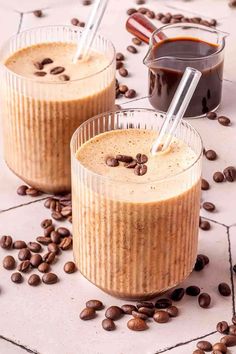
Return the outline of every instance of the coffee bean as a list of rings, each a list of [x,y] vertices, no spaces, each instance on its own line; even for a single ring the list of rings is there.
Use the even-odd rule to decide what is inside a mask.
[[[197,342],[197,348],[202,350],[205,351],[211,351],[212,349],[212,345],[209,341],[205,341],[204,340]]]
[[[2,236],[0,240],[0,244],[1,248],[6,249],[11,249],[12,245],[12,243],[13,241],[11,236],[7,236],[6,235]]]
[[[118,52],[117,54],[116,52],[116,60],[119,61],[124,61],[125,59],[125,57],[123,53]]]
[[[38,269],[41,273],[45,273],[49,272],[50,268],[50,265],[48,263],[44,262],[43,262],[38,266]]]
[[[53,219],[57,220],[58,221],[63,219],[63,217],[61,213],[56,211],[53,211],[51,215]]]
[[[72,18],[71,20],[71,24],[75,26],[79,26],[79,20],[76,18]]]
[[[205,202],[203,203],[203,207],[206,211],[213,212],[215,209],[215,205],[213,203],[209,202]]]
[[[41,63],[43,66],[46,65],[53,63],[53,60],[50,58],[47,58],[43,59]]]
[[[232,323],[236,325],[236,316],[235,314],[232,318]]]
[[[172,301],[170,299],[166,298],[162,298],[158,300],[155,303],[155,307],[158,309],[165,309],[171,306],[172,306]]]
[[[57,231],[52,231],[51,235],[51,239],[52,243],[59,244],[60,244],[61,240],[61,237]]]
[[[228,167],[223,170],[223,173],[225,177],[228,182],[234,182],[236,178],[236,171],[235,167],[231,166]]]
[[[123,311],[120,307],[116,306],[110,306],[106,311],[105,313],[105,317],[111,319],[115,321],[116,320],[120,319],[124,313]]]
[[[49,245],[47,244],[51,243],[51,238],[49,237],[40,236],[36,238],[37,242],[38,242],[44,245]]]
[[[43,16],[43,14],[42,10],[34,10],[33,12],[34,16],[39,18]]]
[[[219,118],[218,116],[218,121],[221,125],[225,126],[229,126],[231,123],[230,119],[229,118],[224,116],[220,116]]]
[[[205,266],[205,262],[204,258],[198,255],[196,261],[194,268],[195,271],[201,271]]]
[[[38,77],[43,77],[47,75],[48,74],[44,71],[38,71],[34,72],[34,75]],[[35,191],[35,195],[29,194],[28,190],[30,189],[27,189],[26,193],[27,195],[36,196],[39,194],[36,195],[36,193]]]
[[[44,255],[43,256],[43,261],[49,264],[52,264],[54,261],[56,256],[55,253],[51,252],[49,252]]]
[[[97,311],[98,310],[102,310],[104,307],[103,303],[99,300],[95,300],[93,299],[86,302],[86,307],[88,308],[92,308]]]
[[[124,65],[125,64],[121,61],[116,61],[116,70],[117,70],[121,69]]]
[[[123,67],[119,69],[119,74],[123,77],[127,77],[128,75],[128,70],[125,68]],[[128,92],[127,90],[126,94]]]
[[[210,26],[211,26],[215,27],[217,24],[217,20],[215,19],[211,19],[210,22]]]
[[[222,334],[227,334],[228,332],[229,327],[227,322],[225,321],[220,321],[222,322],[218,322],[216,328],[217,331]]]
[[[147,17],[151,19],[154,19],[155,18],[155,14],[154,11],[147,11],[146,14]]]
[[[24,185],[22,185],[18,187],[17,190],[17,194],[21,196],[25,196],[26,194],[27,188],[28,190],[28,186]]]
[[[125,97],[131,99],[135,97],[136,97],[136,91],[134,89],[130,89],[125,93]]]
[[[177,302],[181,300],[183,297],[185,293],[185,292],[184,288],[177,288],[175,289],[171,292],[170,297],[173,301]]]
[[[72,246],[72,238],[70,237],[67,237],[63,238],[59,246],[62,250],[69,250]]]
[[[58,278],[56,274],[52,273],[47,273],[43,275],[42,280],[44,283],[49,285],[54,284],[58,282]]]
[[[70,233],[69,229],[68,229],[64,227],[59,227],[57,230],[58,234],[62,237],[65,237],[70,236],[71,233]]]
[[[211,302],[211,298],[209,294],[205,293],[203,293],[199,295],[198,300],[199,306],[203,308],[207,308],[209,307]]]
[[[149,317],[152,317],[154,313],[155,310],[153,309],[155,308],[141,307],[138,309],[138,312],[144,314]]]
[[[72,215],[72,207],[70,206],[66,206],[62,208],[61,213],[63,216],[64,217],[68,217]]]
[[[17,271],[24,272],[28,272],[30,269],[31,264],[29,260],[25,260],[23,261],[19,264],[17,269],[19,270]]]
[[[142,5],[146,3],[146,0],[136,0],[136,4],[138,5]]]
[[[209,222],[206,220],[202,220],[199,226],[202,230],[206,231],[210,230],[211,226]]]
[[[55,226],[52,225],[48,226],[48,227],[44,229],[44,236],[46,237],[50,237],[52,232],[56,229],[53,227]]]
[[[137,307],[138,309],[142,307],[153,308],[155,307],[153,303],[151,302],[142,301],[138,303],[137,302]]]
[[[190,286],[186,288],[186,294],[190,296],[198,296],[200,293],[200,288],[196,286]]]
[[[41,62],[34,62],[33,64],[37,70],[42,70],[44,66],[43,65]]]
[[[156,19],[160,21],[164,16],[164,14],[162,13],[157,13],[156,15]]]
[[[213,176],[213,180],[218,183],[220,183],[224,181],[224,175],[220,172],[218,171],[214,173]]]
[[[92,4],[92,1],[90,0],[83,0],[82,4],[85,6],[88,6]]]
[[[146,174],[147,172],[147,165],[143,165],[137,164],[134,169],[134,171],[135,175],[140,176],[142,176]]]
[[[132,311],[132,316],[136,318],[139,318],[143,320],[147,320],[148,318],[148,316],[146,314],[140,313],[137,311]]]
[[[65,71],[65,68],[60,66],[56,66],[58,67],[54,67],[54,68],[50,70],[50,74],[55,75],[61,74],[61,73]]]
[[[201,254],[197,255],[202,258],[204,261],[205,265],[209,264],[209,260],[208,256]]]
[[[147,329],[148,329],[148,327],[145,321],[140,318],[136,317],[137,318],[134,318],[128,321],[127,326],[130,330],[137,331],[143,331]]]
[[[127,10],[127,15],[131,16],[132,14],[137,13],[137,10],[133,8],[131,8]]]
[[[216,152],[213,150],[207,150],[205,153],[206,158],[211,161],[212,161],[216,160],[217,156]]]
[[[40,191],[37,190],[33,188],[29,188],[26,190],[26,194],[30,196],[35,197],[39,196],[41,194]]]
[[[122,155],[117,155],[116,158],[116,160],[126,163],[129,163],[133,161],[133,160],[132,156]]]
[[[139,39],[135,37],[133,38],[132,39],[133,44],[140,46],[142,43],[143,42]]]
[[[59,79],[62,81],[70,81],[70,76],[69,76],[65,74],[61,75],[60,74]]]
[[[226,347],[229,347],[236,346],[236,336],[232,335],[227,335],[223,337],[222,337],[220,341],[222,343],[226,345]]]
[[[52,226],[52,220],[50,219],[46,219],[41,222],[41,226],[43,229],[47,229],[48,227]]]
[[[82,310],[80,314],[80,319],[83,320],[90,320],[95,318],[96,316],[96,311],[92,308],[86,308]]]
[[[220,354],[226,354],[227,352],[227,348],[225,344],[221,343],[217,343],[213,345],[213,350],[215,354],[215,351],[218,351],[222,353]]]
[[[40,244],[36,242],[29,242],[27,246],[29,250],[35,253],[37,253],[41,251],[41,247],[42,248]]]
[[[209,190],[210,186],[208,181],[202,178],[201,181],[201,189],[204,190]]]
[[[115,167],[119,166],[119,163],[117,159],[110,157],[109,156],[106,160],[106,165],[110,167]]]
[[[200,349],[195,349],[197,350],[194,350],[192,354],[205,354],[205,352],[204,351]]]
[[[16,273],[12,273],[11,277],[11,281],[15,283],[21,283],[23,282],[23,278],[21,274],[18,272],[14,272]]]
[[[120,85],[119,88],[120,93],[124,94],[128,91],[128,87],[125,85]]]
[[[206,115],[207,118],[211,120],[215,120],[217,118],[217,114],[214,112],[208,112]]]
[[[20,261],[29,260],[31,257],[31,253],[29,249],[28,248],[24,248],[20,250],[18,254],[18,258]]]
[[[126,305],[122,305],[121,308],[125,314],[127,314],[131,315],[132,313],[132,311],[136,311],[138,312],[137,308],[133,305],[129,304],[124,304]]]
[[[138,164],[143,164],[147,163],[148,159],[149,158],[145,155],[140,153],[136,155],[136,159]]]
[[[170,23],[170,18],[169,18],[165,16],[163,16],[160,21],[164,24],[166,24]]]
[[[170,317],[177,317],[179,312],[178,308],[176,306],[172,306],[166,309],[166,310]]]
[[[112,331],[116,329],[116,326],[113,320],[109,319],[104,319],[102,322],[102,326],[104,330],[108,331]]]
[[[133,161],[129,163],[125,163],[124,165],[126,168],[130,168],[131,169],[135,168],[137,164],[137,160],[135,158]]]
[[[146,14],[149,10],[145,7],[140,7],[138,10],[139,13],[146,15]]]
[[[228,4],[230,8],[231,7],[236,7],[236,0],[230,0]]]
[[[12,270],[14,269],[16,264],[15,260],[13,256],[7,255],[9,256],[5,256],[3,260],[3,267],[8,270]]]
[[[236,336],[236,325],[230,325],[229,328],[229,334],[232,335]]]
[[[224,283],[220,283],[218,286],[219,293],[223,296],[225,296],[226,297],[231,295],[231,290],[230,286],[226,283],[222,282]]]
[[[30,263],[32,266],[32,267],[36,268],[41,264],[43,260],[42,261],[42,256],[39,254],[36,254],[32,255],[30,259]]]
[[[55,243],[51,242],[48,246],[48,248],[47,246],[49,252],[54,252],[52,253],[58,254],[60,250],[58,245]]]
[[[74,273],[76,270],[76,266],[74,262],[70,261],[70,262],[65,263],[64,267],[64,271],[69,274]],[[88,307],[87,304],[86,306]]]
[[[51,203],[55,201],[53,198],[47,198],[45,202],[44,201],[44,205],[46,208],[50,208],[51,204]]]
[[[80,22],[79,25],[79,27],[85,27],[85,22]]]
[[[28,282],[28,284],[31,286],[38,286],[40,284],[41,280],[39,276],[40,275],[34,274],[33,274],[29,277]]]
[[[165,311],[159,310],[161,311],[156,311],[153,317],[154,321],[158,322],[159,323],[164,323],[168,322],[170,317],[168,313]]]

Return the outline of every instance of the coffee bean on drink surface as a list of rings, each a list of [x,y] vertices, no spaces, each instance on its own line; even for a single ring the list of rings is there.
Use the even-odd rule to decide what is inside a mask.
[[[40,236],[36,238],[37,242],[38,242],[44,245],[49,245],[47,244],[51,243],[51,238],[49,237]]]
[[[65,239],[64,237],[59,245],[59,247],[63,250],[69,250],[72,246],[72,237],[65,237]]]
[[[228,332],[229,327],[227,322],[225,321],[221,321],[217,323],[216,329],[219,333],[223,334],[227,334]]]
[[[201,220],[199,227],[203,230],[206,231],[210,230],[211,226],[209,222],[210,221],[205,220]]]
[[[43,65],[41,62],[34,62],[33,64],[37,70],[42,70],[44,66]]]
[[[21,196],[25,196],[26,195],[26,191],[29,187],[25,185],[22,185],[18,187],[17,190],[17,194]]]
[[[139,39],[135,37],[133,38],[132,39],[133,44],[140,46],[142,43],[143,42]]]
[[[47,75],[48,74],[44,71],[38,71],[34,72],[34,75],[38,77],[43,77]],[[27,195],[36,196],[39,194],[35,192],[30,191],[32,192],[28,192],[28,188],[26,192]],[[29,194],[30,193],[32,194]]]
[[[155,303],[155,307],[158,309],[165,309],[171,306],[172,306],[172,301],[170,299],[166,298],[160,298],[162,299],[158,299]]]
[[[38,266],[38,270],[42,273],[46,273],[49,272],[50,268],[50,267],[49,263],[43,262]]]
[[[34,16],[39,18],[43,16],[43,14],[42,10],[34,10],[33,12]]]
[[[140,313],[137,311],[132,311],[132,316],[136,318],[140,318],[144,320],[147,320],[149,316],[145,315],[147,314]]]
[[[206,211],[213,212],[215,209],[215,205],[213,203],[209,202],[205,202],[203,203],[203,207]]]
[[[228,167],[223,170],[223,173],[225,177],[228,182],[234,182],[236,178],[236,171],[235,167],[231,166]]]
[[[186,294],[190,296],[198,296],[200,293],[200,288],[196,286],[190,286],[186,288]]]
[[[119,69],[119,74],[123,77],[127,77],[128,75],[128,70],[126,68],[122,67]]]
[[[230,325],[229,328],[229,334],[232,335],[236,336],[236,325]]]
[[[225,354],[227,353],[227,348],[225,344],[221,343],[217,343],[213,345],[213,349],[214,353],[216,351],[222,352],[220,353]]]
[[[29,260],[25,260],[23,261],[19,264],[17,268],[19,270],[17,271],[24,272],[28,272],[30,269],[31,264]]]
[[[112,331],[116,329],[116,326],[113,320],[109,319],[104,319],[102,322],[102,326],[104,330],[108,331]]]
[[[158,311],[156,311],[153,317],[154,321],[158,322],[159,323],[164,323],[168,322],[170,317],[168,313],[168,312],[160,310]]]
[[[95,318],[96,316],[96,311],[92,308],[86,308],[82,310],[80,314],[80,319],[83,320],[90,320]]]
[[[43,262],[42,257],[40,254],[36,254],[32,255],[30,259],[30,263],[32,266],[32,267],[36,268]]]
[[[54,284],[58,282],[58,278],[56,274],[52,273],[47,273],[43,275],[42,280],[45,284]]]
[[[137,163],[139,164],[143,164],[147,163],[148,159],[148,157],[144,154],[138,153],[136,156]]]
[[[5,235],[1,237],[0,242],[0,246],[4,249],[10,249],[12,247],[12,243],[13,241],[11,236],[7,236]]]
[[[23,282],[23,278],[21,274],[22,273],[16,272],[14,273],[12,273],[11,277],[11,281],[15,283],[21,283]]]
[[[171,292],[170,297],[172,300],[178,302],[176,301],[180,301],[183,297],[185,293],[185,292],[184,288],[177,288],[175,289]]]
[[[231,290],[230,286],[226,283],[222,282],[224,283],[220,283],[218,286],[219,293],[223,296],[225,296],[226,297],[231,295]]]
[[[197,348],[202,350],[205,351],[211,351],[212,349],[212,344],[208,341],[203,340],[198,342],[197,343]]]
[[[211,302],[211,298],[209,294],[207,293],[203,293],[199,295],[198,300],[199,306],[203,308],[207,308],[209,307]]]
[[[131,99],[135,97],[136,97],[136,91],[134,89],[130,89],[125,93],[125,97]]]
[[[9,255],[8,255],[4,257],[3,262],[3,267],[8,270],[13,270],[15,267],[16,263],[14,257],[13,257]]]
[[[132,14],[137,13],[137,10],[135,8],[131,8],[127,10],[127,15],[131,16]]]
[[[211,161],[212,161],[216,160],[217,156],[216,152],[213,150],[207,150],[205,153],[206,158]]]
[[[130,45],[127,47],[127,50],[131,53],[136,54],[138,51],[137,50],[134,46]]]
[[[221,125],[225,126],[229,126],[231,123],[230,119],[229,118],[224,116],[220,116],[219,118],[218,116],[218,121]]]
[[[202,178],[201,181],[201,189],[204,190],[209,190],[210,186],[208,181]]]
[[[215,120],[217,118],[217,114],[214,112],[208,112],[206,115],[207,118],[211,120]]]
[[[136,306],[129,304],[125,304],[121,306],[121,308],[125,314],[127,314],[131,315],[132,313],[132,311],[138,311],[136,307]]]
[[[49,252],[44,255],[43,256],[43,261],[49,264],[52,264],[55,259],[56,256],[55,253],[51,252]]]
[[[136,317],[137,318],[130,319],[127,324],[128,329],[135,331],[143,331],[147,329],[148,329],[148,327],[145,321],[140,318]]]
[[[226,345],[226,347],[229,347],[236,346],[236,336],[232,335],[227,335],[223,337],[222,337],[220,341],[222,343]]]
[[[41,194],[40,191],[39,191],[34,188],[29,188],[26,190],[26,194],[30,196],[35,197],[39,196]],[[41,75],[37,75],[40,76],[45,76],[43,75],[39,74]],[[42,73],[44,72],[39,72]]]
[[[115,167],[119,166],[119,161],[116,159],[112,157],[108,157],[106,160],[106,165],[110,167]]]
[[[41,280],[39,276],[40,275],[34,274],[33,274],[29,277],[28,282],[28,284],[31,286],[38,286],[40,284]]]
[[[155,308],[141,307],[138,309],[138,312],[144,314],[149,317],[152,317],[154,313],[155,310],[153,309]]]
[[[31,253],[29,249],[28,248],[24,248],[20,250],[18,254],[18,258],[20,261],[29,260],[31,257]]]
[[[41,251],[41,247],[42,248],[40,244],[36,242],[29,242],[27,246],[30,251],[33,252],[37,253]]]
[[[179,312],[178,308],[176,306],[172,306],[166,309],[166,310],[170,317],[177,317]]]
[[[122,155],[117,155],[116,158],[118,161],[126,163],[129,163],[133,161],[133,157],[132,156]]]
[[[143,165],[137,164],[134,169],[134,171],[135,175],[140,176],[142,176],[146,174],[147,172],[147,165],[141,164]]]
[[[50,74],[55,75],[61,74],[61,73],[65,71],[65,68],[61,66],[56,66],[58,67],[54,67],[54,68],[50,70]]]
[[[65,262],[64,268],[63,268],[66,273],[70,274],[75,272],[76,270],[76,266],[74,262],[70,261],[66,263]]]
[[[70,81],[70,76],[65,74],[63,74],[58,77],[60,81]]]
[[[124,313],[122,309],[120,307],[116,306],[111,306],[106,310],[105,315],[105,317],[113,320],[117,320],[121,318]]]
[[[219,171],[218,171],[214,173],[213,176],[213,180],[218,183],[219,183],[223,182],[225,178],[224,177],[223,173]]]
[[[133,161],[129,163],[125,163],[124,166],[125,167],[130,169],[134,169],[135,168],[137,164],[137,160],[135,158]]]
[[[53,60],[50,58],[44,58],[41,63],[43,66],[46,65],[53,63]]]

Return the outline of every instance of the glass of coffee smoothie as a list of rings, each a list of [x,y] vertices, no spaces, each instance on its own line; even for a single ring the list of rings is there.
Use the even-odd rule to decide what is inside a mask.
[[[82,33],[79,29],[68,26],[50,26],[31,29],[16,35],[9,40],[0,52],[1,70],[1,104],[3,124],[4,158],[9,168],[28,184],[44,192],[55,193],[65,192],[71,190],[70,159],[70,140],[73,133],[78,126],[89,118],[106,111],[113,109],[115,98],[115,51],[111,42],[99,35],[95,39],[90,54],[86,59],[73,63],[77,42]]]
[[[153,156],[149,151],[163,123],[164,116],[153,110],[134,109],[103,114],[89,120],[80,126],[74,134],[71,143],[72,179],[73,231],[74,256],[80,272],[90,281],[109,294],[125,299],[146,299],[151,298],[173,287],[185,279],[194,267],[197,251],[200,202],[200,191],[202,152],[202,144],[200,136],[187,122],[182,122],[177,130],[170,146],[165,152],[160,152]]]

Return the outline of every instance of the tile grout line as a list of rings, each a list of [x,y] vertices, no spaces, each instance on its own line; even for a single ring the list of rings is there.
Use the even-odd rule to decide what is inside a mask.
[[[47,197],[49,196],[45,197],[32,201],[26,203],[20,204],[16,206],[11,207],[7,209],[0,210],[0,216],[3,213],[14,210],[15,209],[17,209],[21,207],[28,206],[28,205],[36,203],[47,199],[48,198],[50,197]]]
[[[21,348],[29,353],[36,354],[41,354],[38,351],[34,350],[31,349],[24,345],[20,344],[13,340],[2,335],[0,335],[0,339],[4,340],[12,344],[13,345],[14,345]]]
[[[230,267],[230,277],[232,293],[232,307],[233,317],[235,314],[235,296],[234,281],[233,266],[232,255],[231,248],[230,231],[230,227],[227,227],[227,231],[228,245],[229,261]]]
[[[23,18],[24,14],[22,13],[20,13],[20,20],[17,32],[18,35],[20,33],[23,21]]]

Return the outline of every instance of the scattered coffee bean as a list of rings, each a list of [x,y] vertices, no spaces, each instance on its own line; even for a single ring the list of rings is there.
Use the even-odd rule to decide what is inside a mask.
[[[222,322],[218,322],[216,328],[217,331],[222,334],[227,334],[228,332],[229,327],[227,322],[225,321],[220,321]]]
[[[57,230],[58,234],[62,237],[65,237],[70,236],[71,233],[70,233],[69,229],[68,229],[64,227],[61,227],[57,228]]]
[[[202,230],[206,231],[210,230],[211,226],[209,222],[210,221],[204,220],[203,219],[200,223],[200,225],[199,225]]]
[[[226,297],[231,295],[231,291],[230,286],[226,283],[222,282],[224,283],[220,283],[218,286],[219,293],[223,296],[225,296]]]
[[[43,229],[47,229],[48,227],[52,226],[52,220],[50,219],[46,219],[41,222],[41,226]]]
[[[127,47],[127,50],[131,53],[136,54],[137,52],[137,50],[134,46],[130,45]]]
[[[213,203],[209,202],[205,202],[203,203],[203,207],[206,211],[213,212],[215,209],[215,205]]]
[[[209,294],[205,293],[203,293],[199,295],[198,300],[199,306],[203,308],[207,308],[209,307],[211,302],[211,298]]]
[[[208,181],[202,178],[201,181],[201,189],[204,190],[209,190],[210,186]]]
[[[155,312],[154,308],[142,307],[141,306],[138,310],[138,312],[144,314],[149,317],[152,317],[154,314],[154,310]]]
[[[18,187],[17,190],[17,194],[21,196],[25,196],[26,194],[27,188],[28,190],[28,186],[24,185],[22,185]]]
[[[86,307],[88,308],[92,308],[97,311],[100,310],[102,310],[104,307],[103,303],[99,300],[95,300],[93,299],[86,302]]]
[[[85,27],[85,22],[80,22],[79,25],[79,27]]]
[[[38,266],[38,269],[41,273],[45,273],[49,272],[50,268],[50,265],[48,263],[44,262],[43,262]]]
[[[146,15],[146,14],[149,10],[145,7],[140,7],[138,10],[139,13]]]
[[[222,343],[226,345],[226,347],[229,347],[236,346],[236,336],[232,335],[227,335],[223,337],[222,337],[220,341]]]
[[[13,256],[7,255],[9,256],[5,256],[3,260],[3,267],[8,270],[12,270],[14,269],[16,264],[15,260]]]
[[[137,160],[135,158],[133,161],[129,163],[125,163],[124,165],[126,168],[130,168],[131,169],[135,168],[137,164]]]
[[[145,315],[147,314],[140,313],[137,311],[132,311],[132,316],[136,318],[139,318],[143,320],[147,320],[149,316]]]
[[[206,115],[207,118],[211,120],[215,120],[217,118],[217,114],[214,112],[208,112]]]
[[[28,282],[28,284],[31,286],[38,286],[40,284],[41,280],[39,276],[40,275],[34,274],[33,274],[29,277]]]
[[[72,246],[72,237],[66,237],[64,238],[63,238],[59,246],[62,250],[69,250]]]
[[[197,342],[197,348],[202,350],[205,351],[211,351],[212,349],[212,345],[209,341],[205,341],[204,340]]]
[[[127,15],[131,16],[132,14],[137,13],[137,10],[133,8],[131,8],[127,10]]]
[[[39,243],[35,242],[29,242],[27,246],[30,251],[36,253],[40,252],[42,247],[41,246]]]
[[[170,316],[169,316],[168,312],[160,310],[161,311],[156,311],[153,317],[154,321],[155,321],[159,323],[165,323],[169,321]]]
[[[12,245],[12,243],[13,241],[11,236],[7,236],[6,235],[2,236],[0,240],[0,244],[1,248],[6,249],[11,249]]]
[[[83,320],[90,320],[95,318],[96,316],[96,311],[92,308],[86,308],[82,310],[80,314],[80,319]]]
[[[48,197],[44,203],[44,205],[46,208],[50,208],[51,204],[54,200],[54,199],[50,197],[49,199]]]
[[[123,77],[127,77],[128,75],[128,70],[125,68],[123,67],[119,69],[119,74]],[[126,94],[128,92],[127,90]]]
[[[55,243],[51,242],[48,246],[48,248],[47,246],[49,252],[54,252],[52,253],[58,254],[60,250],[59,246]]]
[[[136,317],[137,318],[134,318],[128,321],[127,326],[130,330],[137,331],[143,331],[147,329],[148,329],[148,327],[145,321],[140,318]]]
[[[19,264],[17,269],[19,270],[17,271],[24,272],[28,272],[30,269],[31,264],[29,260],[25,260],[23,261]]]
[[[172,306],[172,301],[170,299],[166,298],[160,298],[162,299],[158,299],[155,303],[155,307],[158,309],[165,309],[171,306]]]
[[[79,26],[79,20],[76,18],[72,18],[71,20],[71,24],[75,26]]]
[[[142,176],[146,174],[147,172],[147,165],[143,165],[137,164],[134,169],[134,171],[135,175],[140,176]]]
[[[42,10],[34,10],[33,12],[34,16],[39,18],[43,16],[43,14]]]
[[[151,19],[154,19],[155,18],[155,14],[154,11],[147,11],[146,14],[147,17]]]
[[[178,308],[176,306],[172,306],[166,309],[166,310],[170,317],[177,317],[179,312]]]
[[[23,278],[21,274],[22,273],[16,272],[14,273],[12,273],[11,278],[12,282],[17,283],[21,283],[23,282]]]
[[[56,211],[53,211],[51,215],[53,219],[57,220],[58,221],[63,219],[63,217],[61,213]]]
[[[205,352],[204,351],[200,349],[195,349],[197,350],[194,350],[192,354],[205,354]],[[214,354],[215,354],[215,353],[214,352]]]
[[[116,52],[116,60],[119,61],[124,61],[125,59],[125,57],[123,53],[118,52],[117,54]]]
[[[38,242],[44,245],[49,245],[47,244],[51,243],[51,238],[49,237],[40,236],[36,238],[37,242]]]
[[[234,182],[236,178],[236,171],[235,167],[231,166],[228,167],[223,170],[223,173],[225,177],[228,182]]]
[[[33,197],[36,197],[40,195],[40,192],[37,190],[33,188],[29,188],[26,190],[26,194]],[[41,74],[40,76],[42,76]]]
[[[146,3],[146,0],[136,0],[136,4],[138,5],[142,5]]]
[[[116,70],[117,70],[121,69],[124,65],[125,64],[121,61],[116,61]]]
[[[31,257],[31,253],[29,249],[28,248],[24,248],[20,250],[18,254],[18,258],[20,261],[29,260]]]
[[[131,99],[135,97],[136,97],[136,91],[134,89],[130,89],[125,93],[125,97]]]
[[[109,319],[104,319],[102,322],[102,326],[104,330],[108,331],[112,331],[116,329],[116,326],[113,320]]]
[[[206,158],[211,161],[212,161],[216,160],[217,156],[216,152],[213,150],[207,150],[205,153]]]
[[[128,163],[132,162],[133,160],[132,156],[121,155],[117,155],[116,158],[118,161]]]
[[[197,256],[196,262],[194,268],[195,271],[199,271],[203,270],[203,269],[205,266],[205,262],[204,258],[198,255]]]
[[[222,354],[226,354],[227,352],[227,348],[225,344],[221,343],[217,343],[213,345],[213,350],[215,354],[215,351],[218,351]]]
[[[120,319],[124,313],[122,309],[120,307],[116,306],[111,306],[106,310],[105,315],[106,318],[114,320],[114,321]]]
[[[60,244],[61,240],[61,237],[57,231],[52,231],[50,238],[51,238],[52,243],[59,244]]]
[[[230,0],[228,4],[230,8],[231,7],[233,7],[231,8],[236,7],[236,0]]]
[[[197,255],[202,258],[204,261],[205,265],[209,264],[209,260],[208,256],[201,254]]]
[[[25,242],[25,241],[20,240],[16,240],[13,244],[13,248],[15,249],[19,249],[18,250],[23,248],[27,248],[27,246]]]
[[[229,334],[232,335],[236,336],[236,325],[230,325],[229,328]]]
[[[53,60],[50,58],[47,58],[43,59],[41,63],[43,66],[46,65],[53,63]]]
[[[32,255],[30,259],[30,263],[32,266],[32,267],[36,268],[43,262],[42,257],[40,254],[36,254]]]
[[[66,273],[70,274],[75,272],[76,270],[76,266],[74,262],[70,261],[66,263],[65,262],[64,268],[63,268]],[[85,305],[88,307],[90,306]]]
[[[184,288],[177,288],[173,290],[170,295],[171,300],[175,301],[176,302],[180,301],[184,296],[185,292]]]
[[[143,42],[139,39],[135,37],[133,38],[132,39],[133,44],[140,46],[142,43]]]
[[[186,294],[190,296],[198,296],[200,293],[200,288],[196,286],[190,286],[186,288]]]
[[[44,229],[44,236],[46,237],[50,237],[52,232],[56,229],[53,227],[55,226],[52,225],[48,226],[48,227]]]
[[[70,217],[72,214],[72,207],[70,206],[66,206],[62,208],[61,213],[63,216],[64,217]]]
[[[138,164],[143,164],[147,163],[148,159],[149,158],[145,155],[140,153],[136,155],[136,159]]]
[[[52,273],[47,273],[43,275],[42,280],[45,284],[54,284],[58,282],[58,278],[56,274]]]
[[[224,181],[224,176],[222,172],[218,171],[214,173],[213,176],[213,180],[218,183],[220,183]]]
[[[55,253],[51,252],[49,252],[44,255],[43,256],[43,261],[49,264],[52,264],[54,261],[56,256]]]
[[[54,67],[54,68],[50,70],[50,74],[55,75],[61,74],[61,73],[65,71],[65,68],[60,66],[56,67]]]
[[[106,165],[110,167],[115,167],[119,166],[119,161],[117,159],[110,157],[109,156],[106,160]]]
[[[153,303],[152,302],[142,301],[138,303],[137,302],[137,307],[138,309],[142,307],[153,308],[155,307]]]
[[[128,87],[125,85],[120,85],[119,87],[120,93],[124,94],[128,91]]]
[[[156,15],[156,19],[160,21],[164,16],[164,14],[162,13],[157,13]]]
[[[88,6],[92,4],[92,1],[90,0],[83,0],[82,4],[85,6]]]
[[[229,118],[224,116],[220,116],[219,118],[218,116],[218,121],[221,125],[225,126],[229,126],[231,123],[230,119]]]
[[[133,305],[129,304],[124,304],[126,305],[122,305],[121,308],[125,314],[131,315],[132,313],[132,311],[136,311],[138,312],[137,308]]]

